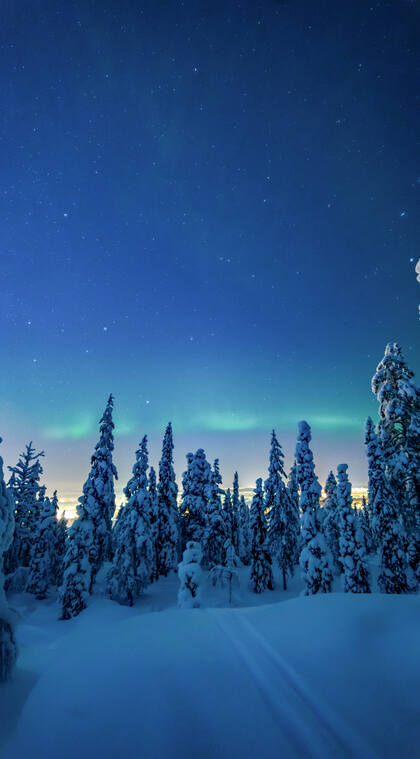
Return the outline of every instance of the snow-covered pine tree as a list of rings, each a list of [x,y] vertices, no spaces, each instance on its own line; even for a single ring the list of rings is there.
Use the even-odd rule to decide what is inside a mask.
[[[13,493],[15,505],[15,528],[12,542],[5,556],[5,571],[7,575],[11,575],[20,567],[28,567],[30,562],[33,541],[39,514],[39,505],[37,501],[37,496],[39,489],[39,478],[43,472],[40,460],[44,452],[36,453],[31,441],[20,456],[17,464],[13,467],[8,467],[12,473],[9,483],[9,487]]]
[[[325,486],[325,491],[326,497],[322,507],[323,515],[322,525],[325,538],[335,566],[337,570],[343,571],[340,559],[340,555],[339,538],[340,534],[339,523],[339,513],[337,499],[337,484],[336,479],[332,471],[329,472]]]
[[[158,568],[158,549],[157,545],[158,533],[159,505],[158,500],[157,486],[156,471],[152,465],[149,470],[148,484],[148,488],[150,503],[150,517],[151,537],[153,549],[152,581],[156,581],[159,577]]]
[[[299,495],[299,487],[297,475],[297,466],[295,460],[289,472],[287,487],[289,497],[293,511],[294,511],[296,527],[297,531],[295,565],[299,564],[299,560],[301,549],[301,533]]]
[[[358,531],[357,518],[352,505],[351,486],[347,474],[348,464],[342,464],[338,466],[337,499],[340,521],[340,559],[344,573],[344,592],[361,593],[370,593],[369,577],[363,541],[363,535]]]
[[[207,526],[206,530],[204,564],[210,567],[223,564],[225,559],[226,525],[222,514],[220,485],[222,481],[219,468],[219,462],[216,458],[207,489]]]
[[[157,561],[158,576],[167,576],[171,571],[176,569],[178,545],[178,518],[177,495],[178,491],[173,464],[173,436],[171,422],[166,429],[162,446],[162,454],[159,464],[158,507],[158,525],[156,541]]]
[[[233,542],[233,548],[237,556],[239,553],[239,514],[240,504],[239,485],[239,481],[238,472],[235,470],[234,475],[232,495],[232,520]]]
[[[256,593],[260,593],[267,589],[273,590],[274,587],[271,558],[268,550],[267,539],[267,524],[265,514],[265,508],[264,497],[261,477],[256,482],[256,486],[250,512],[250,517],[249,522],[251,537],[251,558],[250,587]]]
[[[265,483],[265,507],[268,514],[269,529],[268,534],[268,544],[271,557],[276,560],[282,572],[283,588],[287,590],[287,577],[293,575],[297,544],[297,532],[296,513],[289,498],[286,486],[283,479],[286,477],[283,463],[284,457],[281,447],[273,429],[271,439],[269,466],[269,476]]]
[[[56,533],[57,524],[55,504],[45,495],[45,486],[40,489],[39,497],[40,507],[41,511],[36,528],[32,549],[27,588],[27,592],[34,594],[37,599],[43,599],[47,597],[51,587],[55,585],[56,578],[55,573],[56,563],[57,531]]]
[[[199,608],[201,603],[201,582],[202,572],[200,564],[202,559],[202,552],[200,544],[195,541],[188,541],[183,556],[183,560],[178,566],[178,572],[180,584],[178,595],[178,606],[184,609]]]
[[[296,453],[297,473],[300,490],[301,530],[301,539],[302,547],[300,557],[300,565],[305,586],[304,593],[308,595],[331,591],[332,575],[328,561],[329,553],[324,536],[321,530],[319,515],[319,505],[321,489],[315,473],[313,454],[309,446],[311,439],[311,429],[306,421],[300,421],[299,426]]]
[[[244,565],[248,565],[250,561],[250,556],[251,540],[249,522],[249,508],[243,495],[240,497],[239,516],[239,552],[238,554],[241,561]]]
[[[203,552],[206,551],[204,543],[206,534],[207,522],[207,496],[208,488],[211,478],[211,468],[207,460],[203,449],[198,449],[196,454],[187,454],[187,461],[188,467],[183,477],[183,491],[181,509],[181,513],[183,521],[183,529],[186,540],[199,543]]]
[[[12,673],[16,658],[16,646],[14,636],[14,622],[12,614],[8,606],[4,589],[3,555],[8,549],[12,540],[14,528],[14,515],[15,505],[12,491],[6,487],[3,471],[3,460],[0,456],[0,682],[9,679]]]
[[[124,508],[124,515],[119,521],[118,531],[112,567],[108,575],[107,588],[109,596],[120,603],[132,606],[137,598],[152,581],[155,557],[153,544],[151,524],[151,506],[147,474],[148,464],[147,437],[144,436],[136,453],[136,461],[133,467],[133,474],[124,491],[128,501]]]
[[[377,485],[374,506],[375,522],[374,526],[379,545],[379,561],[378,586],[381,592],[398,594],[405,593],[411,590],[407,574],[406,537],[398,516],[398,510],[395,493],[387,478],[385,471],[385,465],[383,465],[377,480]]]
[[[395,343],[389,343],[372,379],[372,390],[379,403],[378,435],[382,449],[386,475],[397,499],[397,504],[409,541],[419,539],[420,517],[420,471],[418,466],[420,458],[420,436],[411,434],[415,430],[420,431],[420,391],[415,385],[413,372],[408,368],[399,345]]]

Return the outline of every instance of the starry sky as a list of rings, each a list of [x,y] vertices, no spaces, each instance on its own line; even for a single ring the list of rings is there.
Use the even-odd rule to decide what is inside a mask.
[[[419,288],[414,271],[420,248],[420,89],[420,4],[406,0],[334,2],[330,0],[249,1],[171,0],[4,1],[0,34],[0,82],[3,104],[0,129],[0,187],[1,333],[0,412],[3,457],[11,465],[29,438],[45,452],[45,482],[66,498],[77,496],[87,475],[98,423],[109,392],[115,394],[116,464],[120,471],[120,490],[125,483],[139,438],[148,432],[153,464],[159,457],[161,435],[168,420],[174,424],[177,472],[181,475],[187,450],[204,447],[211,459],[218,455],[227,485],[237,467],[244,488],[266,472],[270,429],[276,427],[290,465],[299,419],[306,418],[313,428],[313,446],[320,480],[341,461],[348,461],[354,485],[364,485],[367,475],[362,442],[365,416],[377,413],[369,381],[389,339],[400,341],[412,370],[419,370]]]

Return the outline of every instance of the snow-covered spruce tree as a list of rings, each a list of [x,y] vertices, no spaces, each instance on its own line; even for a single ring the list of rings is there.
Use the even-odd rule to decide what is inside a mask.
[[[186,454],[187,467],[182,476],[182,491],[181,502],[178,513],[178,539],[177,554],[180,562],[181,560],[182,562],[183,552],[186,547],[187,539],[187,531],[189,519],[187,509],[183,506],[185,498],[187,498],[187,504],[192,492],[192,487],[190,482],[190,478],[192,469],[192,463],[194,459],[194,454],[190,452]]]
[[[267,531],[267,524],[265,514],[265,508],[264,497],[261,477],[256,482],[256,486],[250,512],[250,518],[249,523],[251,536],[250,587],[255,593],[260,593],[267,589],[273,590],[274,587],[271,558],[268,550]]]
[[[63,580],[59,595],[62,619],[68,619],[80,613],[87,605],[89,595],[92,591],[96,576],[104,561],[110,558],[112,551],[112,537],[111,533],[112,517],[115,510],[114,479],[118,475],[112,460],[113,442],[113,423],[112,418],[113,398],[110,394],[105,411],[100,421],[100,437],[91,459],[91,469],[83,488],[83,494],[79,499],[77,510],[78,517],[69,531],[63,563]]]
[[[381,592],[398,594],[405,593],[411,590],[407,575],[406,537],[398,516],[398,510],[394,491],[389,482],[383,466],[377,485],[374,507],[375,519],[375,531],[378,537],[379,547],[379,561],[378,586]]]
[[[9,487],[13,493],[15,505],[15,528],[12,542],[5,556],[4,566],[7,575],[11,575],[20,567],[28,567],[30,562],[34,534],[39,515],[39,505],[37,501],[37,496],[39,489],[39,478],[43,472],[40,460],[44,452],[36,453],[31,441],[20,456],[18,462],[15,467],[8,467],[12,473],[9,483]]]
[[[57,524],[55,504],[45,495],[45,487],[40,489],[39,500],[41,507],[41,511],[35,533],[31,556],[27,588],[27,592],[34,594],[37,599],[43,599],[47,597],[51,587],[55,585],[56,579],[55,573],[56,565],[57,529]]]
[[[91,469],[88,479],[85,484],[83,497],[85,505],[94,526],[94,530],[91,553],[92,573],[92,585],[103,562],[109,560],[112,556],[112,543],[111,536],[112,520],[115,510],[114,480],[118,477],[116,468],[112,459],[112,453],[114,448],[113,435],[114,424],[112,419],[113,403],[113,396],[110,395],[103,415],[100,421],[100,437],[91,459]]]
[[[205,541],[207,524],[207,496],[208,488],[211,478],[211,468],[207,460],[203,449],[198,449],[195,455],[191,454],[187,455],[188,468],[183,477],[183,491],[181,509],[181,513],[184,525],[184,533],[187,540],[200,543],[203,553],[206,553]]]
[[[205,565],[210,567],[223,564],[225,559],[226,526],[222,514],[220,485],[222,481],[219,468],[219,462],[216,458],[207,489],[207,523],[205,541],[205,548],[206,552],[203,559]]]
[[[373,550],[374,546],[368,511],[366,498],[363,495],[362,502],[362,506],[358,515],[359,523],[360,528],[363,535],[363,540],[365,548],[367,553],[369,553]]]
[[[159,576],[158,571],[158,553],[157,549],[158,527],[158,522],[159,514],[158,503],[157,482],[155,469],[152,465],[149,470],[148,485],[148,490],[150,502],[150,517],[151,537],[153,548],[152,582],[153,581],[157,580]]]
[[[299,498],[299,487],[297,475],[297,466],[295,461],[290,470],[287,483],[287,489],[292,508],[294,512],[297,532],[296,545],[295,565],[299,564],[299,560],[301,549],[301,526]]]
[[[238,554],[241,561],[244,565],[248,565],[250,561],[250,551],[251,543],[249,521],[249,508],[243,495],[240,497],[239,516],[239,547],[238,545],[239,552]]]
[[[3,556],[11,544],[14,528],[14,513],[15,505],[12,491],[6,487],[3,471],[3,460],[0,456],[0,682],[9,679],[12,673],[16,658],[16,646],[14,636],[14,622],[12,614],[8,606],[4,589]]]
[[[147,437],[144,436],[136,453],[136,461],[133,468],[133,476],[129,481],[124,491],[128,501],[124,507],[124,515],[119,521],[118,531],[112,567],[109,573],[107,583],[107,590],[110,597],[122,604],[133,605],[136,599],[152,581],[155,555],[152,537],[151,518],[151,507],[147,473],[148,466]]]
[[[420,430],[420,391],[415,385],[413,372],[408,368],[399,345],[395,343],[389,343],[372,379],[372,390],[379,403],[378,435],[383,453],[386,475],[396,495],[398,508],[409,540],[418,539],[420,524],[420,471],[418,466],[420,458],[419,436],[412,435],[413,429]]]
[[[156,541],[157,565],[158,576],[167,576],[171,571],[176,569],[177,562],[178,530],[178,518],[177,495],[178,491],[173,464],[173,436],[171,422],[166,429],[163,441],[161,458],[159,464],[158,505],[158,523]]]
[[[311,439],[311,429],[306,421],[300,421],[298,431],[298,439],[296,449],[296,456],[298,483],[300,488],[301,532],[301,544],[300,565],[305,586],[304,593],[308,595],[331,591],[332,575],[328,561],[328,550],[324,536],[321,530],[319,515],[319,505],[321,489],[315,471],[312,451],[309,446]]]
[[[232,495],[232,516],[233,548],[237,556],[239,552],[239,514],[240,504],[239,485],[239,481],[238,472],[235,470],[234,475]]]
[[[200,544],[194,541],[188,541],[183,556],[183,560],[178,566],[178,572],[180,584],[178,595],[178,606],[184,609],[199,608],[201,603],[201,580],[202,572],[200,564],[202,557],[202,552]]]
[[[358,531],[357,518],[352,505],[351,486],[347,474],[348,464],[340,464],[338,468],[337,499],[340,521],[340,560],[343,567],[344,577],[344,592],[361,593],[370,593],[369,577],[363,541],[363,535]]]
[[[268,512],[269,529],[268,534],[268,544],[271,557],[276,560],[282,572],[283,588],[287,590],[287,577],[293,575],[296,552],[297,534],[296,513],[289,498],[286,486],[284,482],[285,473],[283,460],[284,456],[274,430],[272,430],[269,465],[269,476],[265,483],[265,507]]]
[[[329,472],[325,486],[325,491],[326,497],[322,507],[323,517],[322,524],[324,535],[334,563],[337,570],[343,571],[340,559],[340,555],[339,538],[340,534],[339,525],[339,513],[337,499],[337,484],[336,479],[332,471]]]
[[[91,586],[92,564],[90,555],[93,545],[94,525],[84,505],[84,501],[82,497],[77,508],[78,512],[78,517],[72,525],[69,531],[63,563],[63,580],[59,591],[60,619],[67,620],[76,616],[87,607]]]
[[[226,539],[233,544],[234,540],[234,518],[233,513],[231,492],[230,488],[227,488],[224,495],[223,510],[223,517],[225,524]]]
[[[63,579],[63,565],[67,542],[68,532],[67,520],[64,512],[58,520],[58,504],[57,491],[54,491],[51,502],[54,508],[56,516],[55,533],[55,542],[54,565],[53,569],[54,583],[57,587],[61,586]]]
[[[378,537],[376,533],[376,529],[375,500],[378,485],[382,477],[382,473],[384,466],[382,451],[379,439],[372,418],[368,417],[366,422],[365,433],[365,444],[368,463],[368,496],[367,505],[370,523],[372,531],[372,538],[376,548],[378,545]]]

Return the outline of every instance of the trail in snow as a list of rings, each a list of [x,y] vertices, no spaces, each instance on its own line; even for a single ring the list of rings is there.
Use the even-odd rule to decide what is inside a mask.
[[[314,759],[327,759],[327,757],[354,757],[354,759],[378,759],[378,754],[359,736],[349,729],[343,720],[324,702],[319,693],[311,691],[305,681],[255,627],[244,614],[232,612],[228,614],[218,614],[215,621],[225,633],[243,661],[244,665],[249,668],[259,685],[263,697],[275,720],[282,724],[296,750],[296,756]]]

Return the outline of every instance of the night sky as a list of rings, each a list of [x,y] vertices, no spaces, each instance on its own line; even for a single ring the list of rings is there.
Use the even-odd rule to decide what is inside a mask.
[[[270,429],[276,427],[290,465],[299,419],[306,418],[313,428],[313,444],[319,477],[346,460],[355,486],[366,482],[362,427],[367,414],[377,412],[369,381],[388,341],[400,341],[412,370],[420,370],[418,305],[420,293],[414,270],[420,248],[420,4],[401,0],[387,2],[302,0],[251,2],[87,0],[76,2],[9,0],[2,3],[0,74],[2,101],[0,136],[1,339],[0,410],[3,457],[11,465],[29,438],[46,451],[43,477],[49,489],[58,488],[62,497],[77,496],[86,477],[99,419],[110,391],[115,395],[116,463],[124,486],[140,436],[149,433],[152,462],[157,463],[164,426],[173,420],[177,471],[183,472],[186,451],[203,446],[211,459],[219,455],[226,485],[237,467],[243,487],[266,473]]]

